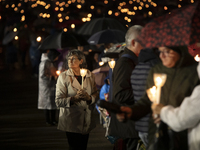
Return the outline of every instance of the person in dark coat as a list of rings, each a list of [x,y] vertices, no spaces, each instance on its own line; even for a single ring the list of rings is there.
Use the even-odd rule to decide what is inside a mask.
[[[112,75],[112,102],[123,106],[130,106],[134,104],[133,94],[130,79],[131,74],[135,67],[138,61],[138,56],[142,48],[142,46],[135,40],[140,33],[142,29],[142,26],[138,25],[137,25],[130,27],[126,34],[125,38],[126,40],[126,48],[117,61]],[[139,139],[137,131],[135,130],[135,126],[134,121],[129,120],[125,123],[118,122],[116,118],[115,114],[111,114],[110,131],[109,135],[118,137],[122,138],[127,150],[135,150],[137,146],[138,140]],[[125,54],[130,56],[128,57],[121,57]]]
[[[163,73],[167,74],[167,78],[165,83],[161,90],[161,94],[160,101],[163,105],[171,105],[174,107],[180,106],[185,97],[190,96],[195,86],[199,85],[199,81],[198,74],[196,69],[198,64],[194,59],[188,52],[188,48],[185,46],[178,47],[159,47],[160,55],[159,55],[162,62],[155,65],[150,71],[147,79],[146,90],[154,86],[154,82],[153,77],[154,73]],[[121,111],[126,113],[126,117],[132,120],[137,120],[151,112],[151,105],[152,103],[148,97],[146,92],[139,101],[131,107],[121,107]],[[170,143],[171,142],[175,142],[174,139],[176,139],[176,143],[172,149],[181,150],[188,150],[187,135],[187,130],[182,131],[180,132],[176,132],[172,130],[171,133],[177,138],[171,139]],[[152,116],[149,121],[148,138],[149,145],[147,150],[153,150],[154,148],[155,139],[154,137],[157,129],[156,124],[155,125]],[[125,117],[124,113],[115,115],[119,121],[123,121]],[[166,145],[158,149],[160,150],[166,150]],[[167,146],[171,146],[168,142]],[[162,121],[162,125],[165,125]]]
[[[142,97],[145,92],[145,87],[147,78],[149,71],[154,65],[160,61],[159,58],[154,51],[158,49],[152,50],[154,49],[143,49],[140,53],[138,59],[138,63],[135,68],[132,72],[131,77],[131,84],[132,86],[135,103]],[[147,140],[148,132],[148,123],[150,115],[151,114],[146,115],[146,116],[135,122],[135,129],[138,131],[139,135],[139,136],[146,147],[147,147],[148,143],[148,138]]]

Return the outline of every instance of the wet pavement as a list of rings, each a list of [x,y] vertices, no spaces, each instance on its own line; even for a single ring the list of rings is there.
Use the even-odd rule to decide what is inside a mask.
[[[45,124],[43,111],[37,109],[38,89],[38,79],[31,77],[30,71],[29,69],[21,70],[23,69],[9,70],[1,69],[0,72],[0,149],[3,150],[66,150],[70,148],[68,148],[67,139],[64,132],[57,130],[56,126],[48,126]],[[96,111],[96,120],[97,126],[90,134],[88,145],[88,150],[113,150],[113,145],[104,137],[105,133],[105,130],[99,122],[99,117]]]

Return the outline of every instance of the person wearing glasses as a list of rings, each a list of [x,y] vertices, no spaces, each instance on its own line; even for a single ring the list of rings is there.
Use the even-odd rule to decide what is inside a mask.
[[[167,78],[165,83],[161,90],[161,94],[160,101],[163,105],[170,105],[176,108],[176,107],[180,106],[183,100],[186,96],[190,96],[195,86],[199,85],[199,80],[196,68],[198,64],[194,59],[188,52],[188,48],[185,46],[181,46],[179,47],[159,47],[159,52],[160,52],[159,56],[162,62],[157,64],[150,70],[147,80],[146,89],[148,89],[155,85],[154,83],[153,76],[154,73],[163,73],[167,74]],[[147,93],[145,93],[138,102],[131,107],[122,106],[121,111],[125,113],[115,114],[119,121],[123,121],[126,117],[133,120],[137,120],[143,117],[149,113],[153,114],[152,113],[151,108],[152,103],[148,97]],[[178,140],[171,142],[175,142],[173,146],[174,149],[179,150],[188,150],[187,135],[187,130],[179,132],[172,131],[173,134]],[[155,141],[155,134],[157,128],[152,116],[149,121],[148,137],[148,141],[149,145],[147,149],[150,150],[155,149],[154,145]],[[171,149],[169,142],[171,141],[167,141],[165,145],[160,144],[159,150]],[[160,124],[166,125],[162,121]]]
[[[70,150],[86,150],[90,131],[96,127],[94,115],[95,104],[98,99],[98,94],[95,82],[94,75],[88,69],[86,74],[82,83],[82,77],[80,74],[80,68],[86,68],[86,62],[84,54],[80,51],[75,49],[70,51],[67,56],[68,64],[69,69],[61,73],[58,78],[56,86],[56,101],[55,99],[56,104],[60,109],[59,119],[58,124],[58,129],[66,132],[67,137]],[[81,85],[82,85],[83,83],[83,90]]]

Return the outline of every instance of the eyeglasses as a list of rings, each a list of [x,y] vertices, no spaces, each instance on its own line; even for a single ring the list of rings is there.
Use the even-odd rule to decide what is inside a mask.
[[[166,56],[169,56],[170,52],[170,50],[160,51],[159,49],[158,51],[160,55],[161,53]]]

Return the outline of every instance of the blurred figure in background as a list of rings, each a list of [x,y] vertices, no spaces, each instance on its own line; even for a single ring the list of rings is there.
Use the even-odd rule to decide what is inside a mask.
[[[55,102],[55,98],[56,84],[58,75],[56,74],[57,68],[55,65],[55,62],[60,54],[57,50],[53,49],[49,49],[51,50],[47,50],[47,53],[43,53],[41,58],[41,62],[39,66],[39,86],[38,105],[38,109],[40,109],[44,110],[46,124],[49,125],[55,125],[57,124],[56,117],[56,112],[57,108]]]
[[[31,63],[32,71],[32,73],[31,71],[33,77],[38,77],[39,71],[39,66],[41,57],[41,53],[39,49],[38,48],[39,44],[36,40],[37,36],[33,31],[30,35],[30,41],[29,54]]]

